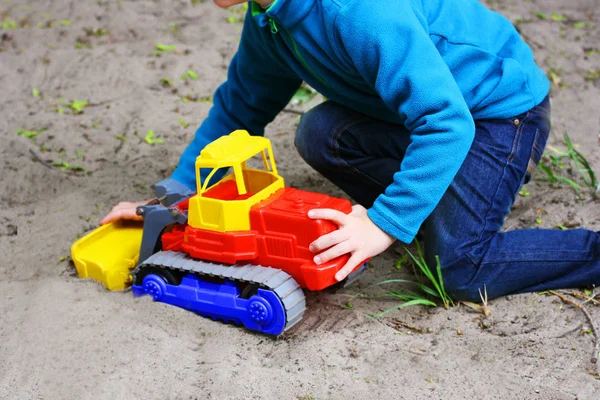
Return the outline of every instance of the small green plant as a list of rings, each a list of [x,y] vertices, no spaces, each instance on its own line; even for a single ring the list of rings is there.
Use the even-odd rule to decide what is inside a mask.
[[[152,145],[156,144],[160,144],[164,143],[164,139],[156,138],[154,138],[154,132],[153,130],[149,130],[146,135],[144,139],[148,144]]]
[[[406,264],[409,260],[409,256],[406,252],[403,256],[394,263],[394,268],[397,270],[401,270]]]
[[[108,30],[104,28],[84,28],[84,30],[87,36],[94,37],[99,37],[104,36],[109,34]]]
[[[378,318],[392,311],[402,308],[415,305],[438,306],[431,298],[440,300],[446,309],[455,304],[446,292],[444,286],[439,256],[435,256],[436,266],[434,271],[428,266],[425,260],[419,242],[415,241],[417,249],[417,254],[416,256],[406,248],[405,249],[409,257],[418,268],[415,272],[418,278],[420,272],[422,278],[417,281],[413,281],[402,279],[391,279],[380,282],[376,285],[399,284],[412,286],[416,287],[417,291],[413,291],[401,286],[393,290],[387,290],[386,295],[403,301],[402,303],[380,313],[373,315],[373,317]]]
[[[40,130],[36,131],[29,131],[22,128],[20,128],[16,133],[17,135],[22,136],[28,138],[33,138],[47,130],[47,128],[44,128]]]
[[[600,49],[596,48],[589,47],[585,47],[583,50],[585,51],[585,54],[589,56],[600,55]]]
[[[243,23],[245,14],[248,8],[248,3],[244,3],[238,6],[230,7],[229,10],[231,14],[227,19],[227,22],[231,24],[239,24]]]
[[[565,71],[561,68],[552,66],[548,71],[547,75],[549,79],[555,87],[562,88],[566,87],[566,85],[561,76],[564,72]]]
[[[66,102],[64,98],[60,97],[56,100],[57,101],[53,103],[45,110],[48,111],[55,112],[59,114],[64,114],[66,110],[62,107],[65,106],[70,107],[69,103]]]
[[[160,82],[161,86],[166,88],[167,87],[173,87],[173,84],[170,79],[169,79],[165,77],[160,80]]]
[[[180,30],[180,26],[175,22],[170,22],[165,26],[163,27],[163,31],[169,31],[174,34],[178,33]]]
[[[163,51],[161,52],[168,51],[175,51],[176,49],[176,45],[170,45],[160,44],[161,43],[157,44],[156,45],[155,49],[158,51]]]
[[[155,46],[154,52],[153,50],[150,55],[155,57],[159,57],[168,52],[172,52],[176,51],[176,45],[169,45],[158,43]]]
[[[88,101],[86,100],[75,100],[69,105],[74,114],[79,114],[83,113],[83,109],[88,105]]]
[[[228,23],[233,24],[239,24],[243,23],[244,19],[244,17],[242,16],[232,15],[227,18]]]
[[[183,96],[179,99],[184,103],[192,102],[205,103],[211,103],[214,101],[213,100],[212,96],[207,96],[199,97],[195,95],[188,95],[190,94]]]
[[[567,17],[556,12],[553,12],[549,18],[553,21],[559,22],[563,22],[567,20]],[[539,19],[542,20],[549,20],[548,16],[545,13],[539,12],[534,15]]]
[[[76,165],[71,165],[68,163],[63,161],[61,162],[53,162],[52,165],[56,167],[60,167],[63,172],[67,170],[76,171],[85,171],[85,170],[82,166]]]
[[[180,124],[183,128],[186,128],[191,124],[185,121],[181,118],[178,119],[178,120]]]
[[[575,180],[580,180],[585,187],[589,188],[595,198],[600,188],[598,180],[589,162],[584,155],[575,148],[568,134],[565,132],[563,138],[563,143],[566,147],[566,151],[549,146],[549,149],[555,153],[555,155],[545,153],[541,161],[538,166],[538,170],[543,173],[543,177],[538,180],[549,182],[551,184],[559,184],[563,183],[569,185],[580,197],[580,192],[582,185]],[[571,177],[564,176],[563,172],[571,171]]]
[[[188,70],[187,72],[182,75],[180,79],[184,81],[189,78],[193,80],[195,80],[199,79],[197,74],[192,70]]]
[[[17,24],[15,21],[6,19],[2,23],[2,29],[5,30],[13,30],[17,29]]]
[[[529,197],[531,193],[527,190],[524,188],[523,188],[518,192],[519,196],[524,197]]]
[[[591,82],[596,82],[599,78],[600,80],[600,69],[593,69],[586,71],[586,73],[585,80]]]
[[[313,90],[309,87],[303,84],[295,93],[292,97],[290,102],[292,105],[303,104],[308,102],[317,95],[317,92]]]
[[[93,48],[91,43],[88,39],[82,38],[78,38],[76,39],[75,48],[78,49],[91,49]]]
[[[584,21],[580,21],[573,24],[573,28],[578,29],[584,28],[589,26],[590,24]]]

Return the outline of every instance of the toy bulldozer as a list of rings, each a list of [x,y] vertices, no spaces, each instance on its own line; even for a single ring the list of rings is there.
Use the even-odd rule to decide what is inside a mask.
[[[100,281],[110,290],[122,290],[132,285],[134,295],[151,295],[154,300],[178,306],[211,318],[244,325],[248,329],[278,336],[300,321],[306,309],[303,289],[320,290],[339,284],[334,277],[350,257],[346,254],[321,265],[315,265],[309,246],[317,238],[338,228],[330,221],[308,219],[307,212],[314,208],[330,208],[349,213],[352,209],[349,201],[322,194],[284,187],[283,178],[278,175],[270,141],[238,130],[216,140],[204,148],[195,163],[197,192],[187,197],[170,193],[168,204],[155,204],[138,207],[138,213],[143,216],[144,223],[120,220],[103,226],[72,244],[72,257],[79,275]],[[231,173],[210,186],[211,178],[221,169],[232,169]],[[343,281],[344,286],[357,278],[364,269],[364,264]],[[258,158],[262,163],[260,168],[251,168],[248,164]],[[210,170],[205,179],[201,179],[200,169]]]

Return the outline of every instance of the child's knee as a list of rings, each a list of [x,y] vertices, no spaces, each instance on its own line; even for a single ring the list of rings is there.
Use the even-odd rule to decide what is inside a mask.
[[[302,116],[295,135],[294,145],[303,159],[314,168],[317,168],[324,163],[326,163],[327,157],[326,153],[329,146],[328,142],[327,129],[324,123],[326,119],[326,110],[321,106],[317,106]]]
[[[470,297],[467,288],[469,281],[466,265],[462,265],[462,262],[449,266],[445,266],[442,270],[443,287],[446,292],[454,301],[465,300],[470,300],[465,297]]]
[[[465,253],[459,254],[454,253],[452,258],[441,256],[441,261],[443,285],[446,292],[454,301],[469,301],[476,302],[480,301],[479,288],[474,280],[477,272],[477,267]],[[436,263],[427,262],[431,269],[436,267]],[[437,276],[434,270],[434,276]]]
[[[479,303],[484,299],[491,299],[511,293],[511,289],[501,282],[495,281],[493,277],[487,275],[485,271],[481,271],[482,266],[475,263],[465,255],[450,263],[443,264],[442,273],[444,288],[450,297],[455,301],[467,301]]]
[[[452,284],[445,288],[446,292],[454,302],[461,301],[466,301],[478,303],[482,301],[482,295],[484,295],[484,289],[471,285],[464,286],[460,285],[452,285]]]

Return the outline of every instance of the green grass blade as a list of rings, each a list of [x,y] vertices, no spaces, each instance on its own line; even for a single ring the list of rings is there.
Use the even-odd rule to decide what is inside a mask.
[[[538,170],[542,172],[546,175],[546,180],[550,183],[556,183],[557,179],[556,181],[555,175],[551,168],[552,167],[550,167],[544,163],[540,163],[538,166]]]
[[[568,151],[568,155],[574,164],[577,171],[580,172],[582,178],[585,184],[589,187],[589,185],[587,181],[583,175],[580,171],[581,169],[579,165],[579,160],[577,154],[578,153],[575,149],[570,139],[569,135],[565,132],[563,136],[565,145],[566,145]]]
[[[390,279],[388,280],[387,280],[376,283],[376,285],[380,285],[392,283],[402,283],[419,284],[413,281],[402,279]]]
[[[408,294],[391,291],[392,292],[387,292],[384,298],[390,298],[399,299],[406,302],[406,301],[410,301],[414,300],[423,299],[423,297],[415,294]]]
[[[417,251],[419,256],[418,260],[409,250],[405,248],[408,253],[413,260],[416,265],[417,263],[417,265],[421,271],[430,281],[434,281],[435,280],[433,276],[433,275],[428,267],[424,262],[422,259],[422,256],[420,251],[420,247],[416,241],[417,245]]]
[[[410,301],[401,304],[397,306],[393,307],[382,312],[371,316],[375,317],[373,318],[379,318],[391,312],[405,307],[417,305],[431,306],[435,307],[438,305],[433,302],[425,299],[418,299]]]
[[[439,294],[435,291],[429,287],[424,284],[417,282],[412,281],[403,279],[390,279],[388,280],[382,281],[375,284],[377,286],[386,284],[395,283],[405,283],[414,285],[424,292],[435,297],[436,297],[440,298]]]
[[[429,267],[425,262],[423,255],[421,251],[421,247],[417,241],[417,249],[420,260],[420,267],[435,289],[439,295],[438,297],[443,298],[443,289],[441,288],[439,283],[433,274],[433,273]]]
[[[570,179],[562,176],[560,175],[556,175],[556,179],[561,182],[565,183],[572,187],[575,191],[579,191],[581,188],[581,186],[577,183]]]
[[[441,296],[444,303],[446,310],[450,305],[454,306],[453,300],[448,295],[445,290],[444,286],[440,260],[439,261],[439,256],[435,255],[436,263],[436,268],[438,276],[440,287],[440,296]]]

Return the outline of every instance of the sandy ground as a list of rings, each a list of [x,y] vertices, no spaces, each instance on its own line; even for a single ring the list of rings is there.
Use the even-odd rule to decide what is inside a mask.
[[[241,27],[235,20],[241,15],[217,8],[208,0],[193,7],[188,0],[93,1],[51,0],[0,0],[0,18],[4,23],[0,45],[0,328],[0,399],[344,399],[381,398],[486,399],[600,399],[600,381],[590,373],[593,336],[583,313],[551,296],[526,294],[491,301],[489,319],[462,305],[448,310],[413,307],[394,312],[389,319],[373,320],[364,315],[396,305],[388,300],[352,300],[353,310],[342,308],[353,294],[374,293],[371,284],[392,277],[407,277],[393,270],[396,250],[376,258],[360,284],[336,294],[309,293],[306,319],[291,332],[277,339],[258,335],[125,292],[109,293],[96,282],[78,279],[69,258],[71,242],[92,229],[116,201],[124,199],[143,199],[151,196],[151,185],[167,175],[211,106],[206,100],[225,76],[227,63],[234,53]],[[533,48],[540,65],[554,77],[553,100],[554,146],[565,130],[593,164],[600,167],[600,80],[587,71],[600,69],[600,9],[598,0],[500,0],[487,3],[514,21]],[[505,228],[567,226],[600,229],[599,203],[586,194],[580,202],[571,189],[536,182],[527,186],[531,196],[519,198]],[[291,145],[298,115],[284,112],[266,131],[273,141],[281,172],[289,185],[340,195],[338,191],[305,165]],[[165,144],[148,145],[143,139],[150,128]],[[176,45],[176,50],[152,56],[157,43]],[[69,102],[89,100],[81,114],[69,109]],[[15,134],[20,129],[43,132],[33,138]],[[394,326],[392,318],[418,328],[423,332]],[[179,79],[188,69],[195,71],[199,79]],[[600,320],[600,309],[588,306],[594,319]],[[552,12],[568,19],[555,22]],[[160,84],[167,77],[174,87]]]

